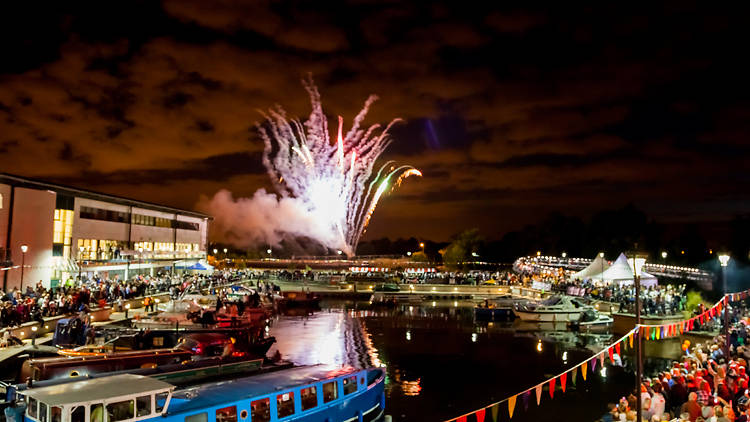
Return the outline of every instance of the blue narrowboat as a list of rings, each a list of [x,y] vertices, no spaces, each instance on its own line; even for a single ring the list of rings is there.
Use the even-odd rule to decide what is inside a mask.
[[[271,422],[282,421],[327,422],[368,422],[382,419],[385,406],[384,385],[385,373],[383,368],[355,369],[316,365],[289,369],[266,374],[198,385],[178,390],[172,384],[153,378],[131,374],[114,375],[19,391],[18,409],[24,409],[25,422],[211,422]]]

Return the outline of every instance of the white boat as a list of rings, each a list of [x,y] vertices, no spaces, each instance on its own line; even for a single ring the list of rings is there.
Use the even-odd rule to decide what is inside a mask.
[[[565,296],[553,296],[541,302],[531,302],[525,305],[517,306],[514,312],[522,321],[553,322],[574,322],[579,321],[584,310],[590,307],[581,303],[576,299]]]

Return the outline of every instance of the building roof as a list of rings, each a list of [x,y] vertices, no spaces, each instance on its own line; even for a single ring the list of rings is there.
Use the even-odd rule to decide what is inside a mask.
[[[0,173],[0,183],[4,183],[19,187],[24,187],[34,189],[39,189],[50,190],[60,194],[112,203],[129,206],[133,206],[141,208],[199,218],[204,218],[211,219],[211,216],[194,211],[181,209],[123,197],[91,191],[69,186],[13,175],[5,173]]]
[[[174,389],[174,385],[149,377],[130,374],[123,374],[108,377],[96,378],[25,390],[20,393],[33,398],[50,406],[62,405],[70,403],[100,401],[115,397],[164,391]]]

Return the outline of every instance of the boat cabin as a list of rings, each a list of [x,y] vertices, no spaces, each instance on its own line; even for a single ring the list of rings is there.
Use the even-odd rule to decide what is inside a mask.
[[[166,413],[174,386],[165,382],[150,377],[128,374],[123,374],[110,377],[91,379],[25,390],[18,393],[24,398],[26,408],[25,417],[26,422],[126,422],[143,420],[160,416]]]

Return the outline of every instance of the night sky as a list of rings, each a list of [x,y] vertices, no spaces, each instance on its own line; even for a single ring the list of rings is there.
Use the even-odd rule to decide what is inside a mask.
[[[442,240],[467,227],[477,227],[491,238],[557,211],[581,217],[631,202],[660,222],[726,220],[749,211],[750,104],[747,9],[677,2],[666,5],[599,4],[576,8],[563,1],[549,9],[495,9],[491,2],[246,2],[218,0],[128,1],[91,2],[13,2],[13,11],[4,3],[0,23],[0,170],[193,210],[201,195],[210,196],[223,187],[242,197],[269,185],[259,157],[263,146],[253,126],[261,117],[258,111],[280,103],[292,116],[308,116],[310,102],[299,80],[312,72],[332,123],[338,113],[349,123],[370,93],[380,95],[365,123],[387,122],[399,116],[407,121],[392,132],[395,142],[384,157],[420,167],[425,177],[409,179],[399,191],[382,201],[365,238],[413,236]]]

